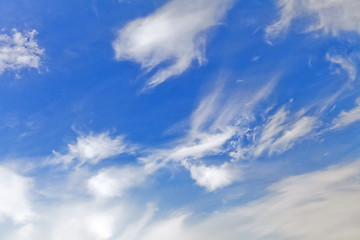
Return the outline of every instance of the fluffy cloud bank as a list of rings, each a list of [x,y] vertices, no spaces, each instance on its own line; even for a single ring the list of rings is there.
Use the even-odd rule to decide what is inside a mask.
[[[16,30],[13,30],[13,34],[12,36],[5,34],[0,34],[0,75],[6,70],[19,70],[25,68],[32,68],[39,69],[41,62],[41,57],[44,53],[45,50],[39,47],[35,39],[37,32],[36,30],[21,33]]]
[[[199,217],[196,212],[175,211],[175,213],[167,216],[162,214],[155,218],[156,206],[152,204],[133,204],[130,197],[123,199],[98,199],[97,195],[84,196],[80,191],[70,198],[66,197],[56,199],[56,205],[50,201],[32,201],[27,197],[30,184],[32,180],[24,177],[7,168],[0,167],[0,181],[7,184],[0,184],[1,200],[0,214],[2,222],[4,215],[16,223],[10,225],[0,233],[1,238],[6,240],[27,239],[51,240],[66,239],[100,240],[115,239],[127,240],[174,239],[185,239],[189,240],[206,239],[212,240],[225,239],[266,239],[270,240],[315,239],[356,239],[360,232],[360,209],[358,205],[360,198],[360,183],[358,179],[360,172],[360,160],[343,165],[336,165],[326,169],[286,178],[270,186],[267,193],[261,198],[241,205],[217,211],[206,217]],[[122,172],[113,169],[100,172],[110,175]],[[134,169],[124,168],[122,174],[128,171],[133,172]],[[34,190],[41,192],[38,186],[34,186]],[[70,177],[69,183],[74,184]],[[109,182],[103,182],[105,187]],[[100,180],[98,186],[103,185]],[[64,190],[67,184],[63,184]]]
[[[22,223],[34,215],[31,209],[29,197],[30,197],[30,191],[32,184],[31,179],[22,176],[10,169],[2,166],[0,166],[0,224],[4,219],[8,218],[12,219],[16,223]]]
[[[342,31],[355,31],[360,33],[360,2],[357,0],[324,0],[320,1],[316,0],[278,0],[277,3],[280,10],[280,20],[267,28],[266,31],[268,37],[272,37],[277,35],[289,28],[293,20],[299,17],[305,17],[303,16],[311,17],[313,20],[306,30],[311,31],[320,30],[326,33],[331,33],[335,35]]]
[[[178,75],[185,71],[196,58],[201,65],[205,60],[205,56],[206,31],[210,28],[218,24],[230,6],[232,0],[214,0],[210,1],[202,0],[172,0],[154,13],[144,18],[137,19],[129,23],[123,28],[119,30],[117,38],[113,43],[116,59],[121,60],[130,60],[141,64],[142,67],[149,71],[159,66],[156,73],[152,76],[148,83],[148,87],[153,87],[163,82],[172,76]]]

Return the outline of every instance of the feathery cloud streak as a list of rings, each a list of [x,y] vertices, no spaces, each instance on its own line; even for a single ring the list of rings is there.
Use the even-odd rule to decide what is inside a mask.
[[[108,131],[97,135],[91,134],[87,136],[79,136],[75,144],[68,144],[68,149],[67,153],[63,154],[53,151],[54,155],[48,162],[52,164],[63,164],[66,166],[72,164],[76,160],[78,161],[78,165],[82,165],[86,163],[93,164],[98,164],[101,160],[116,156],[122,153],[130,153],[133,151],[133,147],[130,146],[124,142],[124,138],[122,136],[118,136],[114,138],[110,137]]]
[[[341,31],[355,31],[360,33],[360,2],[356,0],[325,0],[321,1],[313,0],[278,0],[277,3],[280,10],[280,20],[266,28],[267,37],[274,37],[287,30],[290,26],[293,20],[297,18],[306,16],[312,18],[312,23],[307,27],[306,31],[316,31],[320,30],[325,33],[329,33],[336,35]]]

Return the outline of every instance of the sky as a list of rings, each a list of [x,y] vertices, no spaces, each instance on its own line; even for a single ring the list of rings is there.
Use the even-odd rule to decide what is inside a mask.
[[[84,0],[72,1],[0,0],[0,240],[61,240],[66,239],[89,240],[221,240],[262,240],[333,239],[356,240],[360,235],[360,89],[360,2],[356,0],[251,0]]]

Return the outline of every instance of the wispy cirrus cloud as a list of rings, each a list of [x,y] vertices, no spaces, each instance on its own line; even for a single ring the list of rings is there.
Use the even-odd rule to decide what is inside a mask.
[[[355,31],[360,33],[360,2],[356,0],[325,0],[321,1],[313,0],[278,0],[277,4],[280,10],[280,20],[269,26],[266,30],[267,37],[270,38],[276,36],[285,31],[289,28],[294,19],[301,17],[309,17],[313,20],[307,27],[306,31],[316,31],[318,30],[336,35],[341,31]]]
[[[348,126],[349,125],[358,121],[360,121],[360,99],[359,97],[356,101],[356,106],[352,109],[348,111],[342,111],[339,115],[338,117],[333,120],[333,124],[332,129],[337,129]]]
[[[252,149],[254,156],[258,156],[267,150],[269,154],[277,153],[281,153],[287,150],[293,146],[295,142],[299,140],[310,133],[319,125],[319,121],[317,117],[311,116],[305,116],[301,114],[294,114],[290,117],[290,113],[283,107],[274,114],[275,115],[270,116],[268,122],[264,125],[262,129],[259,133],[260,137],[259,140],[255,140]]]
[[[41,56],[44,55],[44,49],[40,47],[35,39],[37,32],[36,30],[25,32],[20,32],[14,29],[12,35],[0,34],[0,74],[7,70],[18,70],[26,68],[32,68],[39,69],[41,62]]]
[[[211,1],[199,0],[192,1],[188,0],[172,0],[152,14],[146,17],[137,19],[129,23],[119,31],[116,39],[113,43],[116,59],[121,60],[129,60],[137,62],[148,71],[158,67],[157,71],[150,79],[147,84],[147,87],[154,87],[171,77],[181,74],[189,67],[193,60],[197,59],[200,65],[205,61],[206,31],[218,24],[231,5],[232,0],[213,0]]]
[[[59,164],[68,165],[73,164],[76,160],[78,165],[82,165],[86,163],[91,164],[96,164],[105,159],[113,157],[123,153],[132,153],[134,148],[128,144],[124,142],[124,136],[111,137],[108,132],[98,134],[90,134],[86,136],[82,135],[77,138],[76,143],[72,144],[68,144],[68,148],[67,152],[63,154],[53,151],[54,154],[47,162],[51,164]]]
[[[335,64],[339,65],[343,70],[347,72],[349,80],[353,81],[356,79],[357,75],[357,68],[355,63],[351,57],[349,57],[338,55],[332,55],[328,53],[326,55],[326,59],[332,63]]]
[[[232,152],[229,148],[234,139],[244,134],[248,129],[248,124],[253,121],[253,109],[257,104],[265,99],[272,93],[277,79],[272,79],[250,97],[242,96],[237,93],[225,95],[222,89],[218,88],[210,94],[203,98],[197,107],[189,118],[189,128],[184,136],[170,145],[168,148],[150,150],[150,154],[140,158],[140,161],[144,163],[146,171],[150,172],[154,172],[168,164],[180,164],[189,171],[191,176],[199,186],[203,187],[208,191],[214,191],[217,189],[222,188],[242,179],[242,173],[240,167],[235,163],[229,162]],[[221,159],[215,164],[207,164],[207,158],[211,156],[221,156]],[[236,142],[235,145],[240,144]]]

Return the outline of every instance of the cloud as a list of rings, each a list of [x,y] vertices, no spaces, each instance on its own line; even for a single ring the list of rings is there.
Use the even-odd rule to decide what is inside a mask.
[[[253,144],[250,148],[246,150],[248,155],[257,157],[261,155],[263,152],[267,151],[270,155],[274,153],[281,153],[291,148],[296,142],[310,133],[319,126],[320,123],[317,117],[311,116],[303,116],[302,110],[297,113],[292,115],[291,116],[289,111],[283,107],[274,114],[275,115],[270,116],[268,120],[263,127],[259,129],[257,133],[253,136],[259,135],[260,136],[259,140],[252,141]]]
[[[339,115],[338,117],[333,120],[333,124],[332,129],[336,129],[344,127],[349,125],[358,121],[360,121],[360,99],[359,97],[356,101],[356,106],[352,109],[348,111],[342,111]]]
[[[318,30],[335,35],[342,31],[355,31],[360,33],[360,2],[357,0],[325,0],[321,1],[315,0],[278,0],[277,3],[280,10],[280,20],[267,28],[266,31],[267,37],[273,37],[278,35],[288,29],[294,19],[301,17],[311,17],[311,23],[305,31],[318,31]]]
[[[10,169],[2,166],[0,166],[0,222],[4,221],[6,217],[12,219],[16,223],[22,223],[29,219],[29,218],[33,216],[33,212],[31,208],[30,200],[29,199],[30,195],[30,191],[32,187],[32,183],[31,179],[22,176]]]
[[[269,193],[261,198],[243,206],[235,207],[222,211],[218,211],[201,220],[192,220],[188,213],[171,217],[149,226],[140,240],[155,239],[185,239],[189,240],[204,239],[212,240],[225,239],[233,240],[240,239],[263,239],[274,240],[285,239],[289,240],[294,239],[357,239],[360,233],[360,209],[358,205],[360,198],[360,183],[357,179],[360,173],[360,160],[343,166],[333,166],[327,169],[287,178],[269,187]]]
[[[77,159],[79,165],[82,165],[86,163],[93,164],[93,165],[98,163],[102,160],[116,156],[123,153],[130,153],[134,149],[124,142],[124,138],[122,136],[118,136],[114,138],[110,137],[108,132],[95,135],[90,133],[88,136],[79,136],[75,144],[68,144],[68,149],[67,153],[63,154],[53,151],[54,155],[49,161],[49,163],[54,164],[62,164],[67,165],[71,164]]]
[[[222,88],[218,88],[213,92],[203,98],[197,107],[189,118],[189,129],[183,137],[170,144],[169,148],[157,149],[149,149],[150,154],[140,158],[141,162],[145,165],[145,171],[152,173],[169,164],[180,164],[190,171],[191,177],[195,180],[197,185],[204,187],[209,191],[213,191],[217,189],[222,188],[240,180],[242,175],[237,163],[228,162],[231,158],[228,146],[234,138],[241,136],[248,127],[247,125],[254,120],[252,110],[257,104],[267,98],[271,93],[275,85],[275,80],[271,80],[251,96],[244,96],[235,91],[225,95]],[[207,156],[216,156],[220,156],[217,165],[207,165],[206,160]]]
[[[283,135],[279,137],[276,141],[274,141],[271,147],[270,152],[283,152],[288,149],[293,145],[296,140],[306,135],[312,131],[317,125],[317,119],[314,117],[304,116],[299,120],[292,125],[290,126],[288,130],[284,131]]]
[[[353,81],[356,79],[357,73],[357,69],[354,62],[353,61],[350,57],[346,58],[341,56],[342,55],[330,55],[328,52],[326,55],[326,59],[332,63],[335,64],[337,64],[348,73],[348,76],[351,81]]]
[[[210,1],[202,0],[172,0],[152,14],[146,17],[134,20],[118,31],[117,37],[113,44],[116,59],[121,60],[128,60],[136,62],[149,71],[157,67],[157,72],[152,76],[147,85],[149,87],[154,87],[171,77],[178,75],[185,71],[190,65],[194,59],[197,59],[200,65],[205,61],[204,53],[206,38],[206,31],[217,24],[222,18],[231,5],[232,0],[214,0]]]
[[[92,240],[123,239],[129,240],[137,234],[152,218],[156,210],[155,206],[146,200],[135,203],[134,199],[124,194],[130,188],[143,182],[141,169],[135,166],[105,168],[95,173],[83,169],[67,172],[63,178],[55,172],[46,173],[31,179],[25,178],[6,168],[0,167],[0,235],[3,240],[30,240],[34,239],[45,240],[79,239]],[[42,186],[46,179],[46,183],[50,182],[51,188]],[[32,199],[28,198],[31,189]],[[14,221],[8,221],[9,217]]]
[[[219,166],[191,165],[189,168],[191,175],[191,177],[195,180],[197,185],[204,187],[210,192],[215,190],[219,188],[222,188],[242,179],[242,174],[240,169],[238,166],[234,166],[230,164],[225,162],[225,163]]]
[[[88,191],[96,197],[105,198],[121,197],[125,191],[131,188],[142,184],[146,180],[147,175],[141,167],[136,167],[128,166],[121,168],[109,168],[103,169],[96,175],[91,177],[88,181]]]
[[[129,218],[130,211],[126,210],[126,205],[120,202],[118,202],[116,206],[112,205],[106,205],[90,201],[82,201],[80,202],[63,202],[59,203],[55,206],[42,206],[43,211],[38,213],[39,217],[33,221],[33,224],[30,231],[23,239],[37,239],[42,240],[49,239],[54,240],[69,239],[102,240],[111,239],[114,235],[118,234],[118,225],[124,225],[124,220]],[[16,232],[16,236],[20,233]]]
[[[360,172],[360,160],[343,165],[336,165],[326,169],[286,178],[270,186],[267,194],[260,198],[241,205],[215,211],[211,214],[204,217],[188,211],[176,211],[168,217],[161,215],[154,219],[156,208],[152,203],[144,205],[132,202],[130,198],[113,201],[100,201],[96,195],[85,197],[80,191],[69,198],[57,198],[54,202],[49,199],[31,203],[36,212],[29,217],[20,217],[21,221],[7,228],[1,234],[3,239],[8,240],[25,239],[48,239],[52,240],[69,239],[99,240],[114,239],[124,240],[173,239],[186,239],[190,240],[205,239],[213,240],[224,239],[289,239],[355,239],[359,235],[360,209],[358,205],[360,198],[360,183],[358,179]],[[1,182],[5,183],[1,190],[7,193],[21,189],[17,184],[19,179],[24,180],[25,186],[30,180],[22,177],[10,170],[2,167],[0,171]],[[61,182],[60,186],[76,184],[71,178],[67,178],[68,183]],[[7,214],[16,216],[20,213],[24,216],[24,209],[16,206],[17,214]],[[16,197],[19,201],[12,198],[11,204],[18,204],[24,200]],[[2,196],[0,208],[8,205]],[[25,201],[28,206],[30,201]],[[86,184],[81,187],[86,188]]]
[[[21,33],[14,28],[12,36],[5,34],[0,34],[0,74],[7,70],[19,70],[25,68],[32,68],[39,69],[41,62],[41,57],[44,53],[44,49],[39,47],[35,39],[37,32],[36,30]]]

